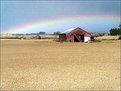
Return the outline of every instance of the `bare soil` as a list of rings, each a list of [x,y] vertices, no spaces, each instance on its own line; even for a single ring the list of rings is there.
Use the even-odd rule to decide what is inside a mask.
[[[48,41],[26,40],[1,40],[1,90],[120,90],[120,41],[116,40],[102,42],[96,43],[64,43]]]

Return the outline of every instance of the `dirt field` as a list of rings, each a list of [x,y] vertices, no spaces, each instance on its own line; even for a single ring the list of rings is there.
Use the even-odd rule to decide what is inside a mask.
[[[1,40],[1,89],[4,90],[119,90],[120,88],[120,41],[117,40],[101,42],[97,43],[66,43],[52,42],[48,42],[33,40]]]

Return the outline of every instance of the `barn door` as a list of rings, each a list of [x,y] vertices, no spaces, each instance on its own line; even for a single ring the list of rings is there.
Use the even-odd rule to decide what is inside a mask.
[[[84,35],[80,35],[82,43],[83,41],[84,43]]]
[[[78,35],[74,35],[74,42],[80,42],[81,40],[79,36]]]

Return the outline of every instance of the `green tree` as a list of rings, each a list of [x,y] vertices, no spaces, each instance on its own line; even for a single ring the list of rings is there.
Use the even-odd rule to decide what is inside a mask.
[[[111,36],[112,35],[121,35],[121,24],[119,24],[119,28],[113,28],[109,30]]]
[[[59,35],[60,33],[61,32],[57,31],[52,34],[56,35]]]
[[[121,29],[121,24],[119,24],[119,28]]]

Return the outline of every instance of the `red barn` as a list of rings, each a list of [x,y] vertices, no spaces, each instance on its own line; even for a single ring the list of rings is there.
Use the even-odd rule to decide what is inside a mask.
[[[91,36],[91,34],[80,28],[71,28],[73,29],[69,29],[65,31],[60,34],[59,35],[59,40],[62,42],[66,41],[75,42],[87,42],[92,41],[90,40],[94,37]]]

